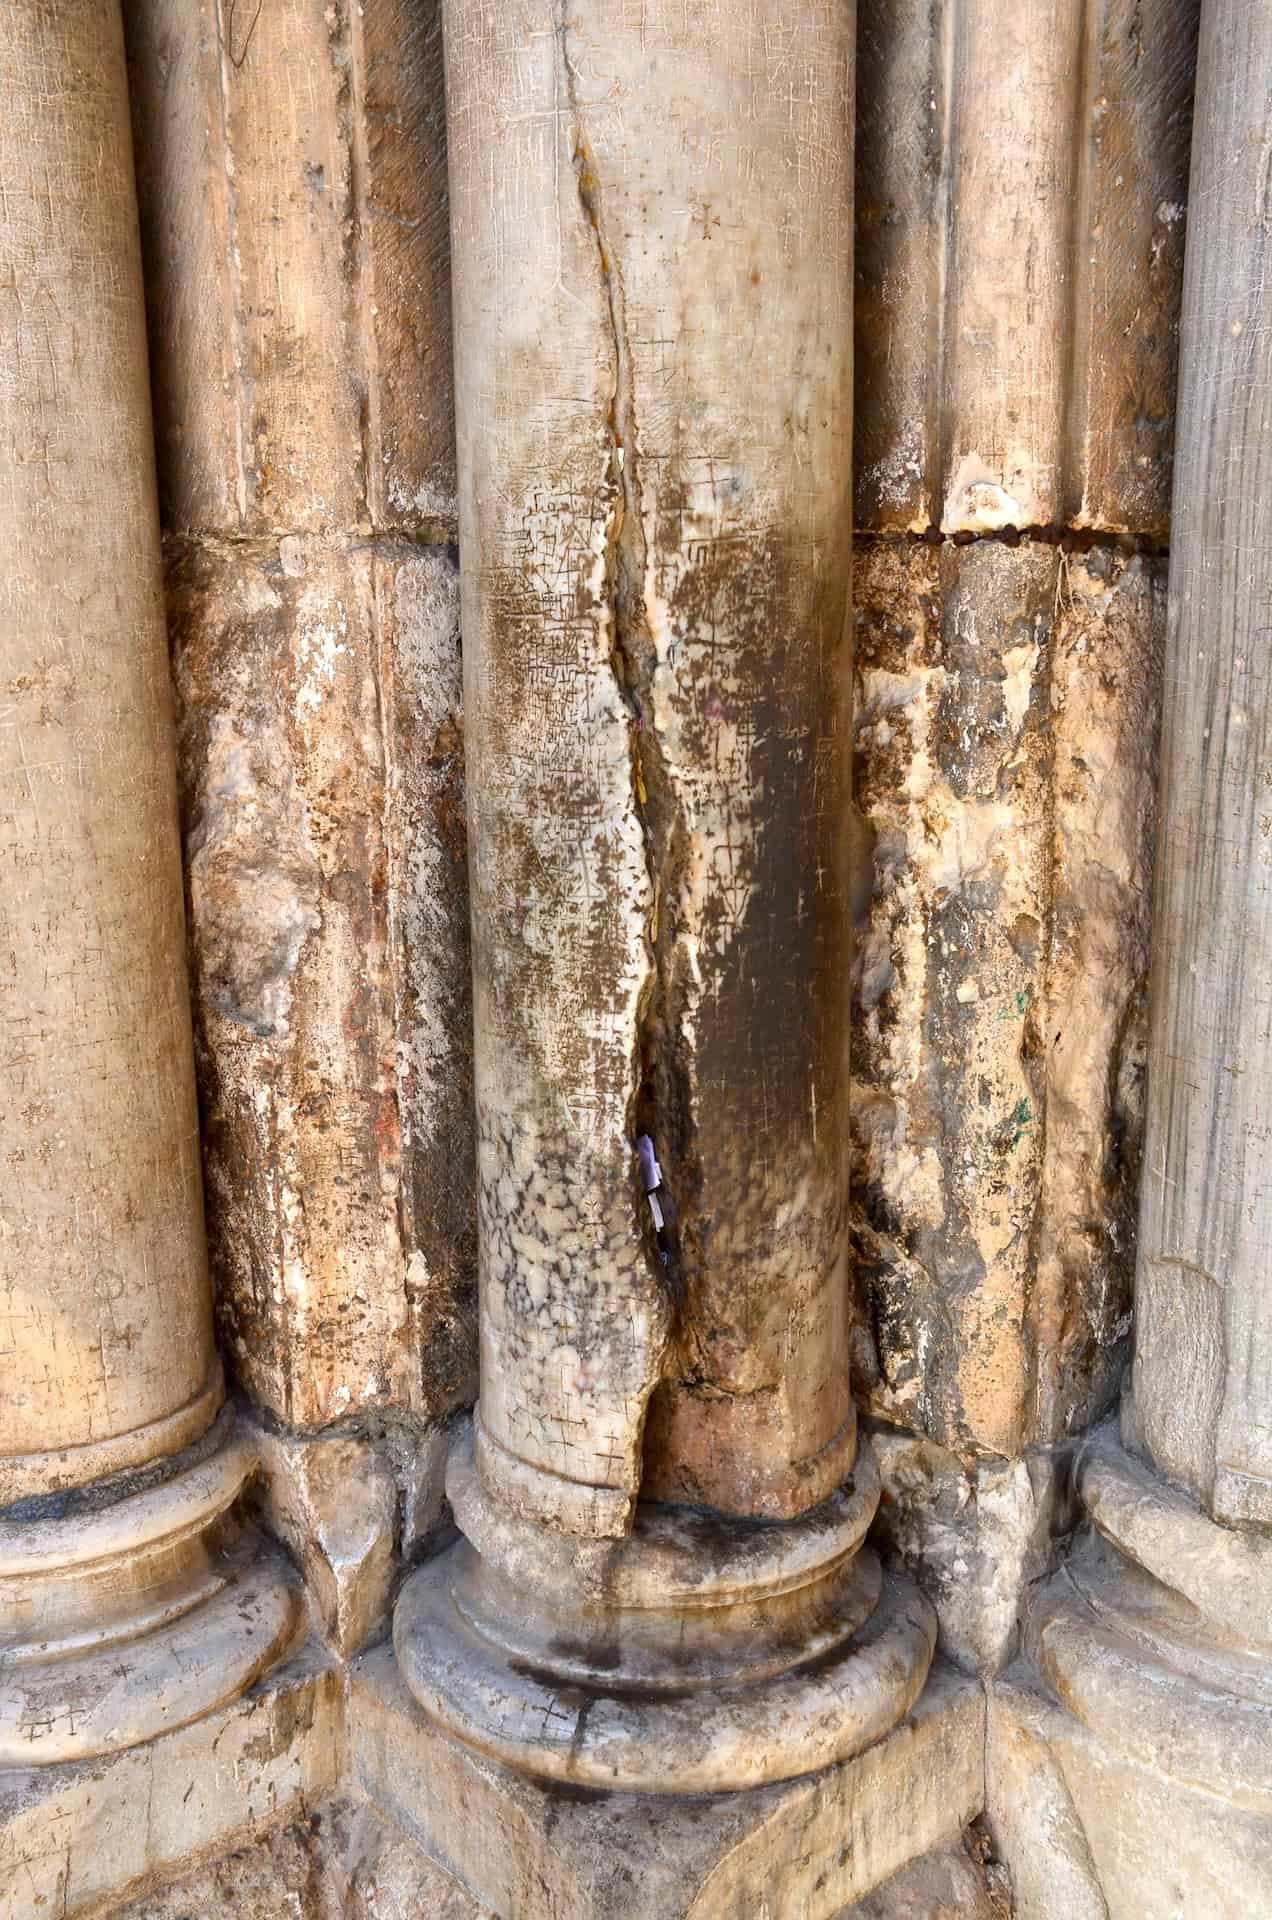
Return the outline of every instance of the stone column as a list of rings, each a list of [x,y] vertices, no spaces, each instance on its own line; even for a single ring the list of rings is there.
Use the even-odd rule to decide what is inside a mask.
[[[861,12],[858,77],[855,488],[856,791],[873,869],[854,966],[852,1226],[859,1242],[855,1375],[884,1477],[881,1530],[938,1604],[944,1650],[984,1672],[1015,1652],[1019,1600],[1044,1569],[1066,1450],[1115,1404],[1129,1351],[1143,1101],[1158,724],[1196,1],[1064,0],[1040,33],[1034,11],[994,0],[886,1]]]
[[[348,1418],[433,1419],[472,1399],[476,1337],[471,1060],[440,23],[430,2],[136,0],[127,17],[177,718],[212,1267],[227,1364],[251,1398],[291,1431],[316,1433]]]
[[[203,1103],[210,1249],[221,1332],[232,1377],[271,1418],[262,1442],[268,1519],[299,1557],[330,1641],[346,1654],[372,1631],[387,1604],[396,1536],[408,1558],[441,1509],[444,1435],[420,1432],[475,1394],[476,1280],[469,967],[440,15],[433,0],[237,5],[221,0],[136,0],[127,20],[177,716],[179,789],[187,858],[196,1046]]]
[[[1157,701],[1169,498],[1195,0],[1170,0],[1147,13],[1133,0],[1060,0],[1041,34],[1030,10],[991,0],[944,0],[931,11],[888,0],[862,19],[859,78],[856,470],[859,801],[874,839],[874,890],[860,952],[855,1063],[855,1185],[865,1220],[871,1410],[965,1457],[1014,1459],[1098,1418],[1115,1399],[1128,1346],[1151,861]]]
[[[0,1765],[28,1765],[129,1744],[234,1695],[267,1663],[291,1625],[292,1601],[270,1575],[239,1570],[211,1553],[253,1460],[217,1415],[224,1391],[213,1341],[204,1240],[144,324],[121,30],[116,6],[13,0],[0,25],[7,98],[0,138],[0,462],[0,539],[5,557],[0,616],[0,1023],[0,1354]],[[92,1650],[161,1627],[121,1660]],[[196,1621],[170,1625],[203,1601]]]
[[[1165,687],[1150,1092],[1136,1293],[1136,1345],[1128,1433],[1166,1475],[1184,1485],[1225,1525],[1272,1525],[1272,1099],[1272,671],[1265,642],[1272,627],[1272,563],[1267,546],[1272,468],[1272,301],[1267,290],[1269,197],[1267,103],[1272,77],[1272,25],[1263,9],[1211,7],[1204,17],[1190,205]]]
[[[1083,1450],[1077,1483],[1092,1526],[1032,1621],[1029,1637],[1037,1669],[1063,1715],[1031,1692],[1004,1695],[991,1741],[991,1765],[1006,1820],[1013,1805],[1033,1808],[1020,1830],[1017,1911],[1026,1920],[1054,1911],[1055,1853],[1083,1862],[1108,1920],[1162,1920],[1174,1913],[1262,1914],[1272,1879],[1272,1330],[1266,1263],[1272,1228],[1266,1084],[1272,1069],[1268,1007],[1272,944],[1268,794],[1272,751],[1266,635],[1272,624],[1272,553],[1267,530],[1272,462],[1272,302],[1269,292],[1272,18],[1265,7],[1202,5],[1185,270],[1166,661],[1147,1132],[1142,1183],[1132,1379],[1122,1405],[1121,1446],[1108,1429]],[[1066,1818],[1041,1821],[1037,1779]]]
[[[853,1753],[889,1729],[921,1689],[931,1652],[931,1610],[858,1548],[878,1496],[873,1461],[858,1452],[849,1386],[846,1233],[849,675],[853,10],[760,8],[705,17],[624,0],[590,0],[576,11],[453,0],[446,18],[474,945],[482,1341],[475,1451],[456,1453],[448,1483],[465,1542],[410,1583],[396,1613],[397,1654],[416,1698],[463,1741],[523,1768],[580,1785],[688,1792],[780,1780]]]

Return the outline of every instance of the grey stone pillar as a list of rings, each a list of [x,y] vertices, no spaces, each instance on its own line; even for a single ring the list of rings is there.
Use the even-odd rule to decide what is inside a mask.
[[[1188,234],[1165,689],[1149,1115],[1141,1214],[1132,1410],[1128,1429],[1166,1474],[1190,1488],[1222,1523],[1272,1525],[1272,929],[1272,453],[1272,322],[1268,102],[1272,81],[1272,22],[1263,8],[1210,8],[1203,18]]]
[[[1272,305],[1267,273],[1272,216],[1272,13],[1214,0],[1202,7],[1185,272],[1166,663],[1148,1121],[1141,1203],[1132,1384],[1122,1403],[1122,1445],[1106,1430],[1082,1450],[1077,1483],[1092,1525],[1030,1621],[1028,1641],[1046,1692],[1005,1684],[990,1713],[991,1816],[1009,1847],[1020,1920],[1054,1914],[1057,1885],[1075,1889],[1067,1911],[1113,1920],[1164,1920],[1178,1912],[1253,1915],[1266,1911],[1272,1867],[1272,1304],[1265,1261],[1272,1237],[1272,1136],[1265,1112],[1272,1057],[1268,1012],[1272,963],[1269,629],[1271,625]]]
[[[476,1030],[482,1349],[474,1444],[451,1461],[450,1493],[466,1542],[411,1581],[396,1612],[397,1655],[416,1699],[461,1740],[522,1769],[580,1785],[683,1792],[761,1785],[842,1759],[886,1733],[921,1690],[933,1647],[931,1609],[858,1548],[879,1494],[873,1458],[858,1451],[849,1382],[846,1223],[853,9],[763,5],[723,14],[596,0],[574,10],[453,0],[446,19]]]

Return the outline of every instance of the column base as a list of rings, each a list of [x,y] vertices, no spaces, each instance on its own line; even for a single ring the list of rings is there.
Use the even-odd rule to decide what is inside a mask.
[[[627,1540],[588,1541],[534,1525],[490,1493],[476,1470],[469,1435],[452,1454],[446,1484],[464,1539],[413,1575],[399,1599],[393,1630],[398,1659],[409,1689],[431,1717],[461,1742],[514,1768],[589,1789],[688,1794],[750,1788],[811,1772],[865,1749],[903,1719],[922,1690],[935,1647],[936,1621],[932,1607],[903,1576],[883,1576],[874,1554],[859,1549],[879,1498],[878,1474],[868,1449],[841,1490],[799,1520],[785,1523],[732,1521],[694,1509],[642,1504]]]
[[[651,1920],[740,1920],[740,1916],[799,1915],[801,1920],[830,1920],[919,1855],[954,1843],[983,1806],[984,1700],[979,1682],[936,1666],[916,1706],[886,1737],[852,1758],[801,1778],[739,1792],[677,1795],[595,1791],[569,1781],[532,1778],[458,1742],[431,1720],[408,1691],[388,1647],[362,1655],[350,1671],[350,1749],[358,1784],[372,1801],[503,1920]]]
[[[277,1558],[258,1559],[256,1534],[237,1520],[232,1509],[256,1465],[255,1453],[226,1412],[203,1442],[156,1484],[111,1498],[112,1489],[88,1487],[56,1499],[35,1517],[0,1519],[0,1767],[32,1768],[82,1760],[130,1747],[197,1719],[240,1694],[285,1653],[301,1626],[302,1600]]]
[[[114,1913],[119,1906],[184,1871],[199,1858],[214,1857],[248,1843],[272,1822],[301,1813],[340,1789],[344,1758],[342,1674],[312,1641],[241,1696],[192,1723],[122,1752],[80,1763],[0,1772],[0,1920],[34,1920]]]
[[[1266,1915],[1272,1858],[1272,1539],[1220,1527],[1186,1496],[1120,1447],[1107,1429],[1083,1452],[1078,1488],[1094,1527],[1040,1597],[1027,1628],[1028,1658],[997,1686],[991,1721],[992,1818],[1014,1881],[1019,1920],[1042,1920],[1062,1883],[1074,1887],[1065,1910],[1080,1920],[1172,1920],[1177,1913],[1219,1914],[1238,1920]]]

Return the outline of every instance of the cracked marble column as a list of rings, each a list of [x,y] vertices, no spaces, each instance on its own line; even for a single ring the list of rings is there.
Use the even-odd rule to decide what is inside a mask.
[[[1272,549],[1268,536],[1272,433],[1272,315],[1267,276],[1272,174],[1272,19],[1265,8],[1207,3],[1202,9],[1186,258],[1166,662],[1147,1134],[1141,1196],[1133,1369],[1121,1410],[1121,1445],[1108,1429],[1082,1451],[1077,1482],[1092,1527],[1030,1623],[1032,1657],[1050,1698],[1008,1692],[994,1715],[1003,1807],[1032,1804],[1020,1783],[1032,1775],[1068,1814],[1021,1831],[1016,1910],[1027,1920],[1054,1910],[1055,1856],[1085,1865],[1091,1900],[1071,1910],[1115,1920],[1163,1920],[1182,1911],[1252,1917],[1266,1912],[1272,1865],[1272,1313],[1266,1274],[1272,1227],[1267,1086],[1272,1075],[1269,785],[1272,750],[1267,632],[1272,624]],[[1020,1766],[1029,1746],[1049,1757],[1033,1771]]]
[[[448,1484],[465,1541],[410,1582],[396,1612],[396,1646],[405,1678],[430,1715],[471,1748],[569,1785],[687,1793],[779,1781],[856,1753],[887,1732],[919,1696],[932,1652],[931,1609],[859,1548],[879,1491],[870,1452],[858,1450],[848,1375],[850,1297],[846,1244],[850,509],[853,9],[764,5],[722,15],[616,0],[567,9],[452,0],[446,17],[475,995],[481,1276],[481,1392],[472,1445],[453,1457]]]
[[[142,294],[120,18],[115,5],[13,0],[0,23],[7,106],[0,132],[0,464],[0,533],[6,560],[0,619],[0,1017],[5,1037],[0,1079],[0,1768],[80,1758],[131,1744],[231,1699],[262,1671],[292,1633],[296,1602],[231,1518],[255,1459],[220,1408],[224,1391],[213,1339],[204,1239]]]

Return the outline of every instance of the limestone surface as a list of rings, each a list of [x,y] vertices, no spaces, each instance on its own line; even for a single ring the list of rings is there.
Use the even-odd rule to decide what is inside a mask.
[[[494,1920],[461,1885],[367,1805],[336,1798],[165,1887],[118,1908],[115,1920],[193,1920],[204,1914],[231,1914],[234,1920]]]
[[[600,0],[558,17],[549,9],[452,7],[447,27],[461,539],[481,561],[464,572],[483,1289],[479,1460],[533,1509],[579,1531],[621,1534],[635,1492],[780,1518],[825,1498],[851,1465],[854,1437],[845,1353],[846,1042],[839,989],[846,957],[847,660],[843,644],[849,529],[852,46],[850,15],[817,11],[799,27],[799,87],[787,86],[793,27],[780,10],[729,20]],[[663,1229],[656,1228],[637,1177],[642,1132],[661,1166]],[[762,176],[771,213],[753,220],[751,192]]]
[[[888,0],[860,9],[857,265],[857,520],[861,528],[959,531],[1066,524],[1161,535],[1169,519],[1174,395],[1197,1],[1058,0],[1041,34],[1032,11],[989,0],[941,0],[929,8]]]
[[[369,1441],[336,1435],[311,1441],[262,1431],[258,1439],[262,1468],[264,1514],[272,1531],[288,1544],[299,1564],[325,1640],[342,1657],[355,1652],[384,1620],[394,1574],[398,1489],[389,1468]]]
[[[1163,816],[1154,963],[1155,1014],[1149,1075],[1150,1105],[1137,1286],[1135,1415],[1143,1443],[1165,1473],[1189,1486],[1228,1525],[1272,1526],[1272,1297],[1266,1280],[1272,1225],[1268,1124],[1262,1090],[1272,1066],[1266,1005],[1272,952],[1269,673],[1264,637],[1272,618],[1272,573],[1263,527],[1272,457],[1271,359],[1265,255],[1268,135],[1264,105],[1272,71],[1272,35],[1261,13],[1204,14],[1192,175],[1194,204],[1206,210],[1191,230],[1184,293],[1186,348],[1181,357],[1178,458],[1163,723]]]
[[[873,848],[873,888],[864,905],[855,971],[854,1170],[859,1206],[859,1379],[870,1409],[959,1453],[1016,1457],[1033,1443],[1057,1440],[1108,1408],[1127,1352],[1142,1109],[1156,758],[1156,705],[1165,594],[1160,563],[1100,549],[1073,556],[1043,543],[959,545],[883,540],[862,545],[856,569],[858,801]]]
[[[439,18],[432,4],[222,6],[217,0],[149,0],[127,11],[180,736],[181,778],[212,1253],[225,1346],[237,1379],[281,1421],[311,1430],[371,1408],[432,1417],[472,1398],[476,1351],[470,1024],[451,410],[446,178]]]
[[[0,1353],[0,1505],[138,1466],[193,1439],[207,1427],[222,1396],[209,1307],[176,817],[175,771],[146,367],[146,344],[122,40],[116,6],[64,9],[15,0],[2,29],[8,101],[0,130],[0,357],[7,371],[0,381],[0,532],[5,558],[0,604],[0,1111]]]

